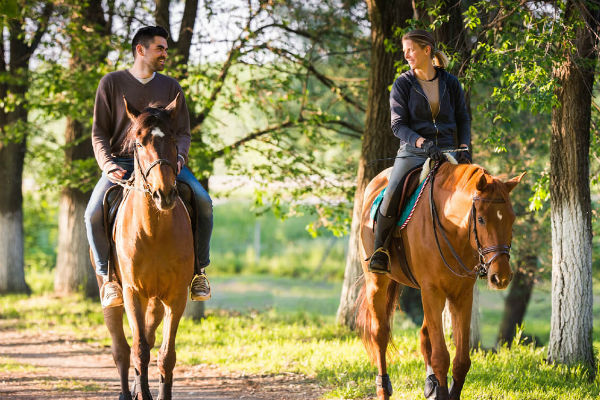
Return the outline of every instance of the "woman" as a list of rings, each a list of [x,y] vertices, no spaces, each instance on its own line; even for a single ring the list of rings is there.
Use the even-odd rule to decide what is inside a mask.
[[[447,57],[437,49],[432,34],[423,30],[413,30],[402,37],[403,54],[411,69],[398,77],[394,83],[390,94],[391,124],[393,134],[400,139],[401,143],[379,211],[375,232],[375,251],[370,259],[369,270],[376,273],[389,273],[389,256],[386,240],[397,222],[398,212],[401,190],[397,190],[408,171],[423,164],[428,157],[437,162],[442,159],[442,151],[446,149],[467,148],[470,143],[470,118],[465,104],[464,93],[457,78],[445,71],[448,61]],[[469,151],[462,151],[457,154],[458,162],[470,162]]]

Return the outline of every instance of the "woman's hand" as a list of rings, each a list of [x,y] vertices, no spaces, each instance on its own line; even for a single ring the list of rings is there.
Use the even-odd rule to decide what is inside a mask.
[[[467,145],[461,145],[460,148],[465,150],[457,152],[457,154],[456,159],[459,164],[468,164],[472,163],[472,157]]]
[[[443,159],[443,155],[441,150],[430,140],[425,140],[422,144],[421,148],[424,150],[433,161],[440,161]]]

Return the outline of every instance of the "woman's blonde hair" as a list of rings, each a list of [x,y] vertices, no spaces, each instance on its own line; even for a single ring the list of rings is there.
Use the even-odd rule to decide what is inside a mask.
[[[429,46],[431,49],[431,56],[434,65],[444,69],[448,67],[449,61],[448,57],[440,50],[436,48],[435,44],[435,40],[433,36],[430,32],[423,30],[413,30],[403,35],[402,40],[410,40],[416,43],[422,48]]]

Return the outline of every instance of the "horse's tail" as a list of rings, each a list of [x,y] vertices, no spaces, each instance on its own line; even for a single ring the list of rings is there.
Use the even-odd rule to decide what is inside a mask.
[[[371,312],[366,294],[367,282],[363,284],[357,299],[356,326],[358,332],[369,356],[372,362],[376,362],[377,353],[374,346],[376,339],[374,329],[374,322],[379,326],[383,327],[387,327],[387,332],[379,332],[386,336],[393,348],[394,346],[391,341],[392,335],[393,318],[396,305],[400,292],[400,283],[390,280],[385,301],[386,317],[386,321],[374,321],[374,316]]]

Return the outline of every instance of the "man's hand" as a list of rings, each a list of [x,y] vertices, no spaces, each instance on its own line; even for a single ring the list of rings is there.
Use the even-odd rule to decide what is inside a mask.
[[[127,172],[126,170],[118,166],[117,167],[113,169],[109,172],[107,174],[108,179],[112,182],[115,183],[123,179],[123,178]]]
[[[422,145],[421,147],[428,155],[433,161],[441,161],[444,157],[440,149],[430,140],[425,140]]]
[[[185,161],[184,157],[180,154],[178,154],[177,165],[177,175],[179,175],[185,163]]]

